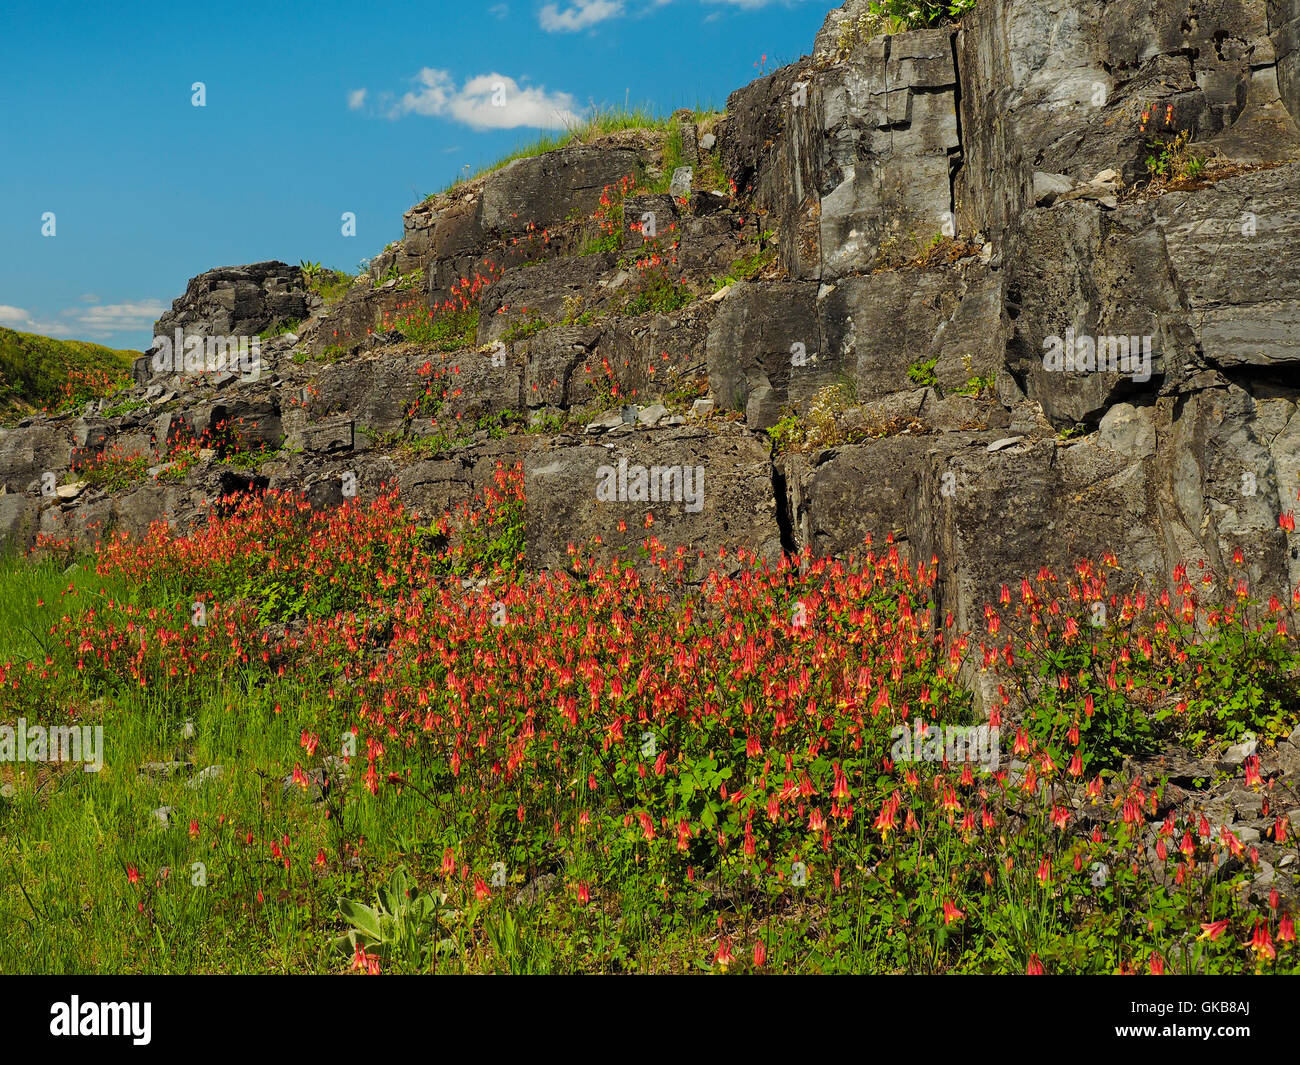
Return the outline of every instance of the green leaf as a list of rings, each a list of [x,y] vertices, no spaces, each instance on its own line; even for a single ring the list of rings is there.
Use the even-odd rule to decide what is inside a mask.
[[[376,941],[381,941],[381,926],[380,917],[377,911],[370,907],[352,900],[340,898],[338,903],[340,913],[354,928]]]

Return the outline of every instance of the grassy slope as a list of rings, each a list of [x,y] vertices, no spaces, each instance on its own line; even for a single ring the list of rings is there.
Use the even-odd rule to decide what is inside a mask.
[[[114,349],[83,341],[67,341],[0,328],[0,410],[15,408],[57,408],[110,392],[126,375],[133,360],[142,353],[135,351]]]

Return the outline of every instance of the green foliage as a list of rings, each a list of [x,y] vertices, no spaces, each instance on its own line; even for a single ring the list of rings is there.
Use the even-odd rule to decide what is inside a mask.
[[[335,948],[354,958],[359,951],[376,956],[383,967],[398,972],[427,973],[436,963],[441,938],[440,919],[446,899],[445,893],[423,892],[404,866],[399,865],[376,893],[377,905],[371,906],[344,898],[338,900],[339,915],[348,923],[348,932],[334,940]],[[445,947],[454,947],[454,941],[446,939]]]
[[[494,951],[495,968],[498,973],[508,975],[541,975],[551,972],[551,947],[535,924],[532,928],[516,918],[514,912],[506,908],[497,919],[487,921],[487,932]]]
[[[295,319],[290,319],[276,324],[262,331],[258,336],[262,339],[269,339],[285,335],[291,333],[296,333],[301,324],[301,320]]]
[[[956,395],[972,397],[977,397],[986,391],[991,391],[995,386],[995,376],[989,375],[987,376],[971,376],[964,385],[954,390]]]
[[[525,314],[510,325],[500,339],[504,344],[510,344],[525,339],[538,333],[554,327],[556,323],[551,322],[539,313],[530,316]]]
[[[116,405],[106,408],[101,412],[103,417],[108,418],[120,417],[138,410],[149,408],[149,403],[144,400],[128,400]]]
[[[803,442],[806,436],[806,430],[802,419],[794,414],[785,414],[776,423],[766,430],[772,442],[774,454],[781,454],[798,448]]]
[[[913,363],[908,370],[908,379],[919,386],[928,387],[935,387],[938,383],[934,370],[939,358],[935,357],[930,359]]]
[[[82,481],[93,487],[106,489],[110,491],[120,491],[143,480],[150,465],[150,460],[144,456],[128,456],[115,449],[95,456],[90,463],[69,476],[71,481]]]
[[[689,288],[662,268],[652,268],[643,273],[639,289],[624,305],[624,313],[634,316],[652,312],[668,314],[689,304],[694,298]]]
[[[474,346],[477,334],[480,310],[476,303],[466,308],[442,308],[435,312],[416,310],[394,316],[384,316],[378,327],[384,330],[397,330],[405,340],[431,345],[439,352],[450,352]]]
[[[1284,738],[1300,717],[1300,652],[1294,643],[1252,617],[1250,610],[1242,609],[1232,622],[1218,628],[1215,640],[1192,642],[1187,633],[1190,674],[1184,694],[1186,721],[1179,724],[1184,740],[1195,745],[1224,740],[1236,741],[1248,732],[1268,741]]]
[[[1082,738],[1084,769],[1117,768],[1126,757],[1152,754],[1171,739],[1195,748],[1235,741],[1248,732],[1270,742],[1285,736],[1300,718],[1300,648],[1275,622],[1281,606],[1275,601],[1263,611],[1242,592],[1223,608],[1211,608],[1198,617],[1176,609],[1168,594],[1156,599],[1137,588],[1120,597],[1107,589],[1107,568],[1080,562],[1062,600],[1071,606],[1045,616],[1038,606],[1048,594],[1041,580],[1013,598],[1022,601],[1004,612],[1013,637],[1021,634],[1026,618],[1037,632],[1026,653],[1004,672],[1035,710],[1028,732],[1057,758],[1065,756],[1067,732],[1074,727]],[[1180,573],[1180,595],[1194,591]]]
[[[1209,157],[1193,152],[1190,147],[1191,133],[1184,130],[1169,138],[1155,138],[1148,145],[1149,153],[1146,159],[1146,166],[1153,181],[1169,182],[1193,180],[1204,173]]]
[[[566,573],[468,583],[437,577],[411,552],[410,521],[388,503],[315,512],[307,504],[239,512],[181,540],[161,529],[75,565],[0,558],[0,720],[103,722],[111,740],[111,772],[5,772],[0,796],[0,906],[15,919],[0,940],[0,969],[16,972],[752,973],[1296,973],[1295,901],[1249,897],[1258,868],[1229,825],[1203,836],[1198,801],[1142,772],[1106,770],[1122,751],[1148,750],[1150,731],[1186,739],[1187,730],[1259,723],[1262,746],[1298,715],[1296,611],[1222,587],[1228,602],[1181,612],[1191,586],[1177,573],[1170,607],[1081,563],[1068,580],[1045,570],[968,634],[945,620],[933,593],[938,573],[882,545],[868,556],[691,576],[671,593],[604,563]],[[977,716],[961,677],[973,665],[1006,690],[999,772],[891,754],[892,725],[964,726]],[[1272,802],[1260,854],[1288,869],[1298,851],[1293,829],[1277,839],[1290,794],[1283,776],[1261,782],[1249,765],[1231,783]],[[277,588],[328,599],[343,583],[351,594],[299,615],[321,623],[269,628],[256,608]],[[158,778],[141,769],[178,751],[190,764],[227,767],[196,792],[191,773]],[[1219,716],[1236,688],[1264,693]],[[209,605],[206,625],[191,622],[196,597]],[[169,830],[147,811],[171,807]],[[1081,775],[1070,760],[1097,751]],[[647,556],[672,567],[671,548]]]
[[[350,289],[355,279],[350,275],[341,271],[323,267],[318,263],[304,262],[299,263],[308,289],[321,297],[327,305],[335,303]]]
[[[130,366],[142,353],[128,350],[117,350],[86,342],[59,340],[0,327],[0,407],[36,408],[54,411],[78,408],[89,400],[111,395],[127,386]]]
[[[846,54],[858,44],[883,34],[894,34],[935,25],[946,20],[958,20],[975,7],[977,0],[872,0],[867,10],[856,19],[840,21],[837,48],[840,54]]]
[[[715,149],[711,151],[701,153],[700,162],[693,175],[695,188],[702,191],[728,192],[730,188],[730,182],[723,167],[720,153]]]
[[[395,288],[400,291],[422,288],[424,284],[424,276],[423,269],[419,268],[407,274],[402,274],[394,262],[382,276],[372,278],[372,288],[379,289],[389,282],[395,282]]]
[[[556,435],[563,431],[567,421],[566,414],[540,413],[533,419],[525,432],[541,435]]]
[[[758,276],[775,258],[775,248],[769,247],[739,258],[733,262],[727,274],[713,280],[712,285],[714,292],[743,280],[750,280]]]

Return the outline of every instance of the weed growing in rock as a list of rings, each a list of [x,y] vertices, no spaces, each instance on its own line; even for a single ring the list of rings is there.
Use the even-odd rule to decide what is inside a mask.
[[[934,370],[939,358],[935,357],[930,359],[916,361],[908,368],[908,378],[913,384],[923,387],[937,387],[937,379]]]

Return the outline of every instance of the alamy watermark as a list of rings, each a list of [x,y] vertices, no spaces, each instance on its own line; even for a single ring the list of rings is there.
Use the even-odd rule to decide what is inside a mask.
[[[261,374],[260,338],[256,336],[214,336],[184,335],[183,329],[177,328],[173,337],[163,335],[155,336],[151,348],[153,370],[158,373],[176,372],[189,374],[226,371],[239,374],[244,382],[256,382]]]
[[[918,720],[911,729],[904,725],[895,726],[890,733],[893,744],[890,756],[895,763],[921,761],[940,763],[946,761],[953,766],[976,761],[985,772],[996,772],[1000,763],[1000,731],[998,727],[983,726],[937,726]]]
[[[703,507],[703,488],[704,470],[702,466],[653,466],[631,465],[626,458],[620,460],[618,466],[601,465],[597,471],[596,499],[600,502],[683,502],[686,513],[699,513]]]
[[[45,763],[49,762],[82,763],[85,772],[99,772],[103,765],[103,726],[28,726],[24,718],[19,718],[16,726],[0,723],[0,763],[11,762]]]
[[[1076,335],[1074,328],[1067,328],[1064,337],[1050,336],[1044,339],[1043,368],[1055,372],[1116,372],[1130,375],[1136,383],[1146,383],[1152,376],[1152,336],[1102,336]]]
[[[79,996],[73,995],[68,1002],[60,1001],[51,1004],[49,1032],[53,1036],[84,1037],[88,1036],[131,1037],[133,1045],[144,1046],[151,1043],[151,1002],[81,1002]]]

